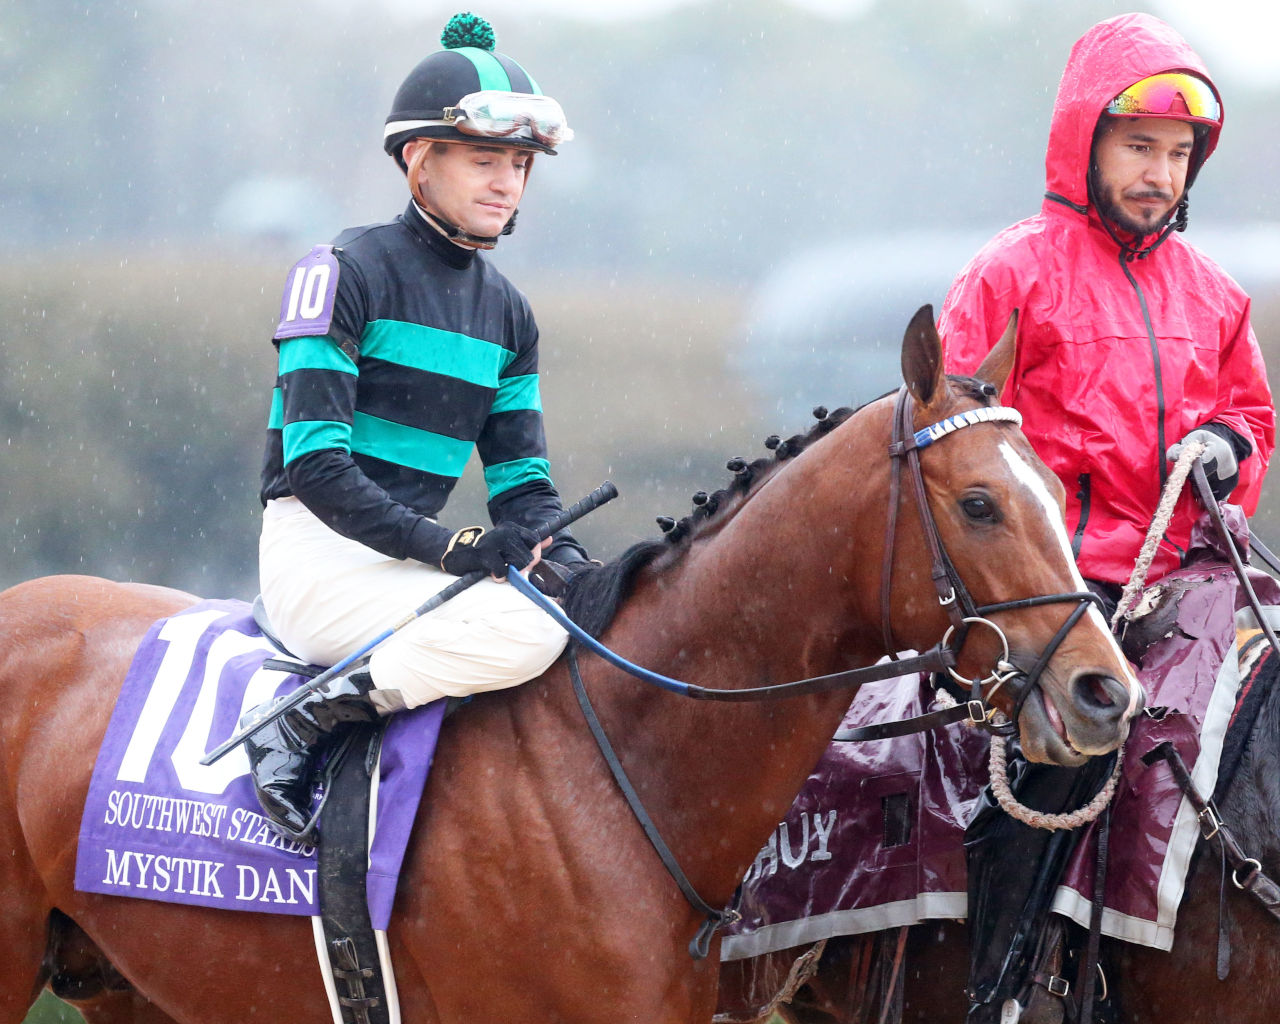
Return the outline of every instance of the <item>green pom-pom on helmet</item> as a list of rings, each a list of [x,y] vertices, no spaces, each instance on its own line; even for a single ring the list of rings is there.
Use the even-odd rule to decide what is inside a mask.
[[[492,52],[496,45],[496,37],[492,26],[484,19],[470,12],[463,12],[454,15],[446,25],[440,37],[441,46],[447,49],[456,49],[464,47],[473,47]]]

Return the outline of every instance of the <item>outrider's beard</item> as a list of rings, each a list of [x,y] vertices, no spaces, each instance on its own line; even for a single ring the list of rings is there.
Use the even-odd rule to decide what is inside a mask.
[[[1102,183],[1096,167],[1091,170],[1091,190],[1099,214],[1120,231],[1139,239],[1160,231],[1169,221],[1176,209],[1176,204],[1172,205],[1166,213],[1149,219],[1132,217],[1122,208],[1117,199],[1117,192]],[[1140,193],[1134,193],[1130,198],[1158,198],[1172,202],[1171,194],[1156,190],[1148,190]]]

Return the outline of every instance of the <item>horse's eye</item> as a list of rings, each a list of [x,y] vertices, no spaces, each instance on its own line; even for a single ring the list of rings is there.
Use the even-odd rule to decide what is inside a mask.
[[[965,515],[970,519],[976,522],[994,522],[997,518],[997,511],[995,503],[991,498],[979,495],[971,495],[964,498],[959,502]]]

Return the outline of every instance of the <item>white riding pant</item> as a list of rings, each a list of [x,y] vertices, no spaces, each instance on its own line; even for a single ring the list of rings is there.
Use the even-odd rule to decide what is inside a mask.
[[[273,629],[294,655],[327,667],[351,655],[458,578],[415,560],[395,560],[328,528],[295,497],[270,500],[264,512],[260,549],[260,583],[263,601]],[[553,620],[507,583],[487,577],[421,618],[411,621],[376,648],[367,667],[376,687],[372,698],[384,712],[414,707],[445,696],[457,696],[518,685],[540,674],[554,662],[567,642],[567,633]]]

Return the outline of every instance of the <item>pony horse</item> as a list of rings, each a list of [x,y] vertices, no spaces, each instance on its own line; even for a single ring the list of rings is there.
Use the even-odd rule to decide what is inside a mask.
[[[842,419],[834,415],[750,466],[672,538],[642,543],[584,579],[568,604],[610,612],[600,639],[638,664],[708,687],[751,687],[867,666],[895,650],[929,649],[955,620],[929,579],[943,561],[952,584],[985,605],[1043,595],[1068,595],[989,615],[1008,642],[1007,661],[1026,670],[1052,651],[1018,719],[1024,749],[1040,760],[1072,765],[1123,743],[1137,700],[1136,683],[1097,611],[1062,603],[1084,588],[1070,558],[1059,487],[1009,417],[972,417],[912,451],[920,477],[899,491],[889,455],[896,405],[888,396]],[[704,917],[680,894],[617,788],[577,706],[563,658],[542,676],[510,691],[480,695],[444,729],[406,858],[390,940],[403,1018],[416,1024],[707,1022],[716,1006],[719,942],[699,961],[686,950]],[[187,593],[84,577],[49,577],[0,593],[0,950],[0,1024],[16,1024],[52,975],[91,1024],[314,1022],[329,1017],[307,920],[80,893],[73,888],[77,832],[95,756],[133,652],[148,626],[197,600]],[[697,892],[713,907],[724,906],[839,724],[851,694],[837,689],[763,704],[694,702],[648,688],[597,657],[583,656],[581,675],[638,793]],[[916,431],[994,404],[1014,358],[1011,329],[973,378],[945,378],[931,308],[922,308],[903,337],[905,424]],[[958,655],[957,671],[979,678],[1005,656],[994,629],[974,629]],[[1010,712],[1020,685],[1014,679],[992,701]],[[898,525],[888,540],[886,512]]]
[[[1272,1024],[1280,990],[1280,915],[1235,883],[1242,876],[1223,863],[1220,835],[1199,842],[1188,872],[1171,950],[1165,951],[1104,937],[1100,957],[1107,997],[1099,1006],[1094,1021],[1122,1021],[1126,1024]],[[969,967],[968,933],[964,922],[927,921],[906,929],[827,939],[810,973],[789,1003],[759,1019],[796,1024],[854,1024],[890,1020],[906,1024],[964,1024],[969,1004],[963,990]],[[1266,878],[1280,879],[1280,691],[1280,655],[1259,635],[1251,642],[1247,673],[1260,698],[1252,707],[1242,701],[1229,727],[1226,742],[1239,750],[1234,758],[1224,756],[1213,799],[1221,821]],[[780,980],[810,945],[761,955],[761,968]],[[1043,1015],[1024,1013],[1023,1021],[1063,1020],[1079,1024],[1074,997],[1070,1006],[1050,1002]],[[899,991],[870,965],[896,961]],[[727,992],[744,983],[740,966],[730,964],[723,978]],[[1069,964],[1063,974],[1075,985],[1078,966]],[[743,1021],[744,1016],[733,1011],[724,1016]]]

